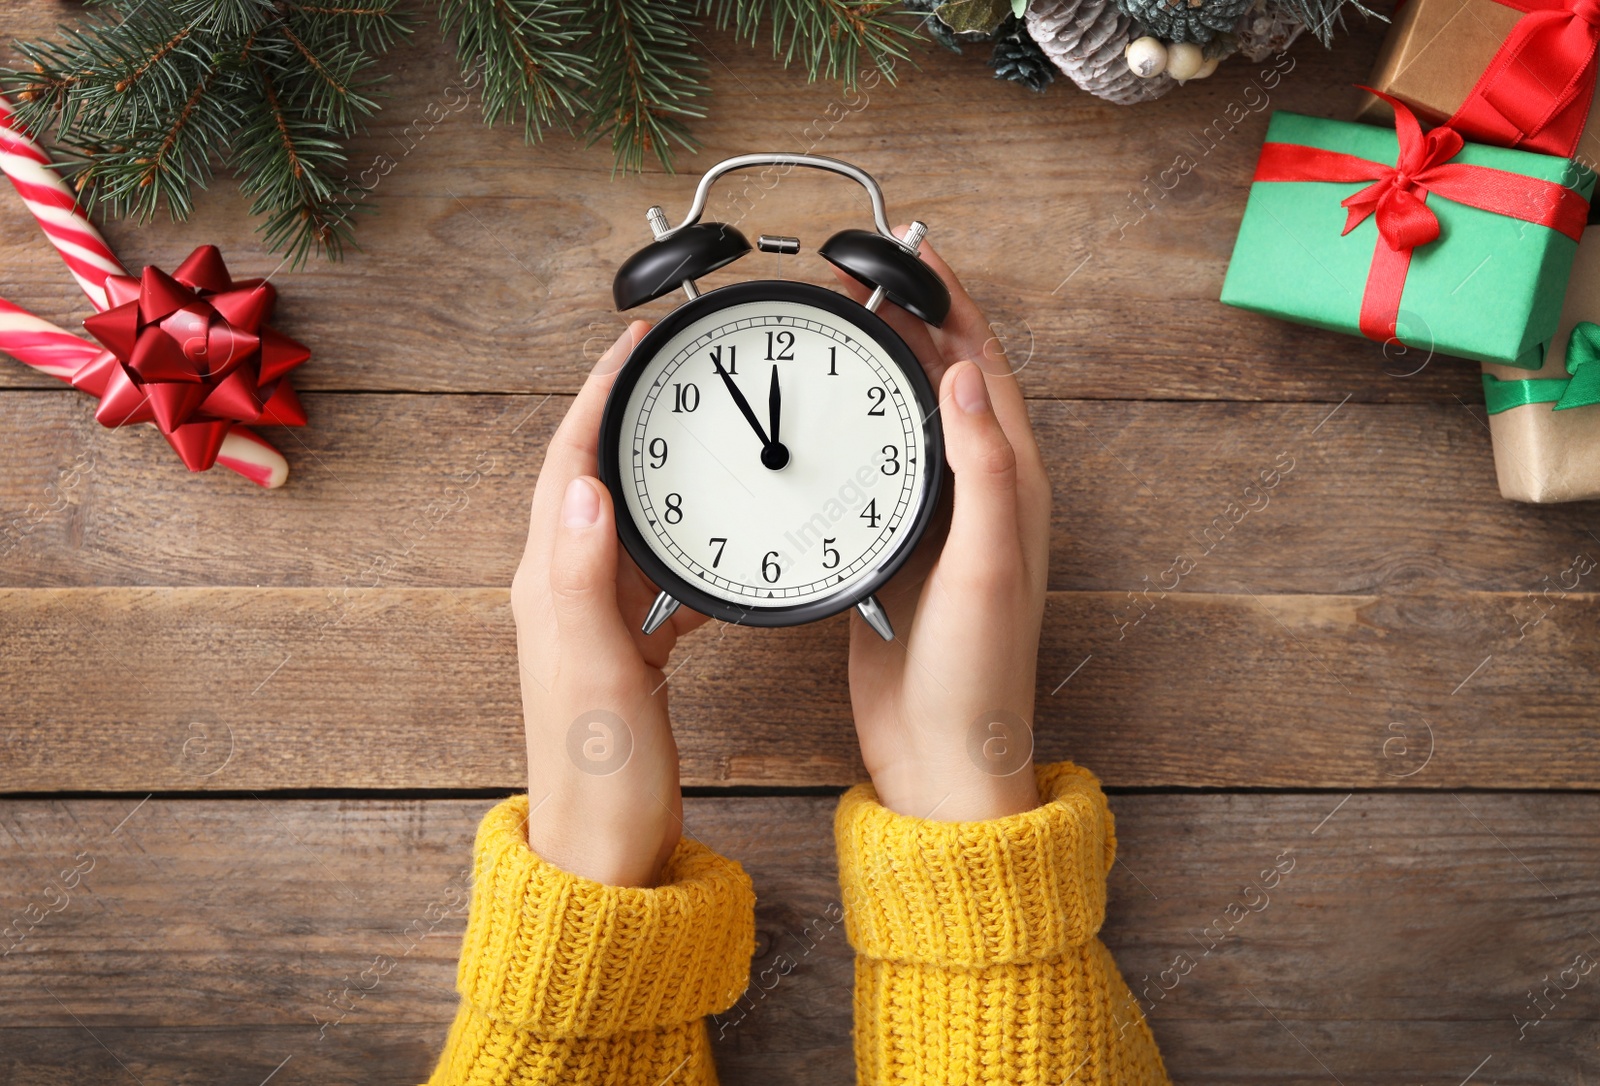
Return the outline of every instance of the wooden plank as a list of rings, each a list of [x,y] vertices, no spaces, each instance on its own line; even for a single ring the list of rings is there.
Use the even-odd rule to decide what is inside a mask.
[[[1487,432],[1478,415],[1458,405],[1321,405],[1035,401],[1032,411],[1055,489],[1051,586],[1061,590],[1131,591],[1173,582],[1175,558],[1187,554],[1196,567],[1178,580],[1183,590],[1324,593],[1479,589],[1537,592],[1554,583],[1581,552],[1600,558],[1588,504],[1530,508],[1499,499]],[[294,471],[284,490],[265,494],[222,471],[192,477],[152,428],[110,432],[93,423],[89,401],[72,393],[3,393],[8,470],[0,478],[0,582],[18,586],[209,585],[460,587],[508,584],[525,537],[527,506],[546,442],[570,400],[539,396],[309,395],[310,429],[276,432]]]
[[[612,180],[610,153],[558,137],[529,150],[514,125],[487,130],[465,101],[450,53],[429,25],[389,61],[391,100],[351,150],[351,167],[380,213],[361,222],[359,250],[342,265],[276,270],[282,329],[314,346],[314,358],[295,377],[300,388],[538,392],[575,390],[588,349],[621,328],[608,289],[617,264],[648,239],[642,212],[656,202],[680,216],[701,171],[722,157],[756,150],[815,151],[854,161],[880,178],[896,219],[921,218],[1019,357],[1029,357],[1024,379],[1032,395],[1089,398],[1454,401],[1480,399],[1476,366],[1443,361],[1418,369],[1416,358],[1389,360],[1376,343],[1298,328],[1224,307],[1216,302],[1258,148],[1273,108],[1349,117],[1381,36],[1382,23],[1360,25],[1331,52],[1303,42],[1286,73],[1238,61],[1156,104],[1126,111],[1058,84],[1041,96],[992,78],[979,55],[928,51],[897,87],[881,84],[857,96],[779,69],[765,53],[711,32],[700,34],[711,54],[711,117],[694,128],[705,149],[682,160],[682,174]],[[735,182],[718,192],[710,210],[747,230],[798,235],[809,255],[795,260],[756,256],[706,282],[774,275],[832,281],[814,249],[829,233],[865,222],[866,200],[831,180]],[[109,224],[108,238],[128,263],[174,267],[197,242],[218,243],[239,275],[272,274],[281,261],[261,248],[243,198],[225,181],[202,195],[186,228]],[[87,314],[83,301],[33,224],[7,195],[0,235],[7,298],[71,327]],[[6,29],[20,39],[49,34],[62,15],[50,0],[8,4]],[[20,387],[48,385],[19,365],[0,365],[0,383]]]
[[[1599,1072],[1600,972],[1556,982],[1579,955],[1600,956],[1590,907],[1600,885],[1600,795],[1287,795],[1113,796],[1122,861],[1114,868],[1106,940],[1145,1006],[1176,1082],[1458,1082],[1479,1066],[1485,1081],[1522,1084],[1585,1080]],[[13,844],[0,858],[5,914],[14,926],[31,904],[44,914],[0,970],[0,1027],[14,1082],[143,1080],[257,1083],[278,1065],[283,1082],[421,1081],[454,1007],[453,974],[472,828],[489,801],[128,800],[6,802],[0,820]],[[725,1082],[835,1083],[849,1079],[850,957],[837,916],[829,798],[689,799],[688,831],[746,864],[760,897],[754,991],[712,1027]],[[1549,979],[1553,990],[1542,1022],[1528,997]],[[63,899],[58,872],[92,864]]]
[[[1523,597],[1488,594],[1377,597],[1177,594],[1151,603],[1142,622],[1124,595],[1058,592],[1050,597],[1040,658],[1037,745],[1042,757],[1078,757],[1115,786],[1597,788],[1600,784],[1593,644],[1600,635],[1600,600],[1590,593],[1551,598],[1540,621]],[[502,589],[317,589],[45,589],[0,591],[7,632],[1,676],[0,791],[518,787],[525,780],[512,625]],[[685,640],[672,666],[674,710],[685,781],[697,785],[842,785],[861,778],[845,683],[846,627],[841,619],[780,632],[710,626]]]

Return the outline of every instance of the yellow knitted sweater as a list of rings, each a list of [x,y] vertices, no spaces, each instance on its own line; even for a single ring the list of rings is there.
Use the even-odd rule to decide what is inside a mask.
[[[987,822],[945,823],[899,816],[880,805],[868,784],[844,795],[834,820],[846,930],[855,953],[855,1054],[861,1086],[1061,1086],[1092,1083],[1138,1086],[1168,1082],[1155,1042],[1097,932],[1104,918],[1106,877],[1116,852],[1112,818],[1095,777],[1064,762],[1036,769],[1043,803],[1035,810]],[[480,825],[475,848],[475,885],[458,973],[461,1005],[430,1083],[700,1086],[717,1082],[704,1017],[730,1009],[746,987],[754,940],[754,889],[738,864],[687,838],[680,843],[655,889],[609,887],[563,872],[534,855],[526,843],[527,797],[516,797],[494,807]]]

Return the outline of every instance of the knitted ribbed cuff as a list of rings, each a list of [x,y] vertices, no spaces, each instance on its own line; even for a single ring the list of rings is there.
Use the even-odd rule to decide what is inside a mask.
[[[1024,813],[986,821],[954,823],[906,817],[881,806],[871,785],[859,785],[845,794],[836,812],[835,827],[848,938],[859,954],[878,960],[968,968],[1049,959],[1094,937],[1104,920],[1106,877],[1115,854],[1114,823],[1096,778],[1070,762],[1035,768],[1042,805]]]
[[[754,892],[741,866],[688,839],[682,840],[663,873],[661,886],[647,889],[607,886],[563,871],[539,858],[527,844],[528,797],[519,795],[494,806],[482,820],[475,845],[475,883],[458,973],[458,991],[477,1011],[491,1020],[545,1037],[599,1037],[681,1024],[729,1008],[747,987],[749,962],[754,948]]]

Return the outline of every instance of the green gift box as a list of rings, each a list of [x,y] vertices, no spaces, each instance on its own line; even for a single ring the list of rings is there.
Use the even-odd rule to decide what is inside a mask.
[[[1399,342],[1416,349],[1530,369],[1541,367],[1553,336],[1596,175],[1564,158],[1466,143],[1443,128],[1423,136],[1402,105],[1396,129],[1277,112],[1271,121],[1222,291],[1223,303],[1312,326]],[[1347,232],[1346,200],[1360,193],[1376,208]],[[1437,237],[1397,249],[1388,238],[1426,236],[1429,213],[1437,223]],[[1380,175],[1387,176],[1388,205],[1377,199]]]

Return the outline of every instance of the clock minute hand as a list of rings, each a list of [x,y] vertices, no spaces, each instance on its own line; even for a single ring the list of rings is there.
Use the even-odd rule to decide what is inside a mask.
[[[712,360],[716,371],[726,386],[740,411],[760,439],[764,449],[771,444],[764,430],[748,402],[730,375],[722,366],[720,360],[720,352],[712,354]]]
[[[778,377],[778,367],[773,366],[769,388],[769,410],[770,440],[764,447],[761,454],[761,461],[764,466],[773,471],[781,470],[789,463],[790,455],[786,447],[779,438],[779,431],[781,408],[781,390]]]

